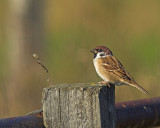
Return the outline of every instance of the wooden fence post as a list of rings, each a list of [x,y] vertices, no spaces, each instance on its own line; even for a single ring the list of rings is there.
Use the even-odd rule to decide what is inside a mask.
[[[115,99],[115,87],[113,86],[110,87],[98,84],[86,83],[80,83],[76,84],[64,84],[52,86],[43,90],[43,96],[42,100],[43,106],[43,112],[44,124],[46,128],[115,128],[116,126]]]

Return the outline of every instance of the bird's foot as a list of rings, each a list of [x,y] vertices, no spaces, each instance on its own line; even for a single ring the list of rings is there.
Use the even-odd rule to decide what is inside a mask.
[[[111,87],[109,83],[106,81],[102,81],[98,83],[102,84],[106,84],[109,88]]]

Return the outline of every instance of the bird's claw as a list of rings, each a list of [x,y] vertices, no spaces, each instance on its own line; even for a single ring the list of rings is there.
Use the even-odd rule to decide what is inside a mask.
[[[106,81],[102,81],[98,83],[102,84],[106,84],[109,88],[111,87],[109,83]]]

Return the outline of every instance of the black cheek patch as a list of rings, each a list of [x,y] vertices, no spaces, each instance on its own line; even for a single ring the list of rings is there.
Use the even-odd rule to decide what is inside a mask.
[[[104,54],[100,54],[100,56],[104,56]]]

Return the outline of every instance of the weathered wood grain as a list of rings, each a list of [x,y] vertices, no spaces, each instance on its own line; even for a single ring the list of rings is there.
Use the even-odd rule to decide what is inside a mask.
[[[64,84],[48,87],[50,88],[45,88],[43,91],[43,99],[42,97],[43,109],[44,123],[46,128],[115,128],[116,117],[115,116],[115,94],[114,89],[116,88],[112,85],[110,89],[108,86],[104,85],[89,83],[81,83],[77,84]]]

